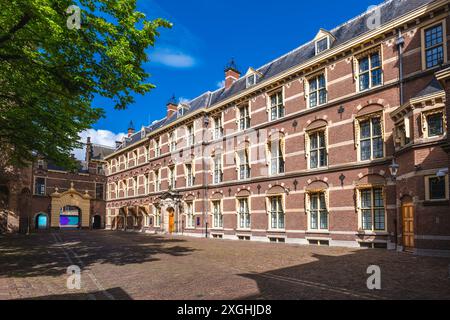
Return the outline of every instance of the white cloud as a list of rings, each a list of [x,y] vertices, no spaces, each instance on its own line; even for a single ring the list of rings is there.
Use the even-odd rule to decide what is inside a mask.
[[[219,89],[223,88],[225,85],[225,80],[223,80],[221,81],[216,84]]]
[[[86,143],[88,137],[90,137],[92,143],[105,146],[115,147],[115,141],[120,141],[127,135],[123,133],[116,134],[108,130],[102,130],[88,129],[80,134],[80,140],[82,143]],[[85,160],[85,148],[79,149],[74,150],[75,157],[80,160]]]
[[[150,53],[150,60],[156,63],[175,68],[190,68],[196,65],[196,60],[191,56],[180,51],[167,48],[161,48],[156,50],[152,52],[154,53]]]
[[[182,104],[187,104],[192,100],[182,97],[179,99],[179,103]]]

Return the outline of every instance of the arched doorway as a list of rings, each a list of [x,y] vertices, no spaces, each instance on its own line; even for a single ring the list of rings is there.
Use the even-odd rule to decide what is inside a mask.
[[[176,230],[175,225],[175,210],[173,208],[169,208],[167,209],[169,220],[168,226],[169,228],[169,233],[175,233]]]
[[[61,207],[60,214],[60,222],[59,220],[61,230],[62,229],[68,230],[73,229],[80,229],[81,227],[81,212],[80,208],[73,206],[66,206],[62,208]]]
[[[95,215],[93,218],[93,229],[98,230],[99,228],[100,230],[102,226],[101,221],[101,216],[99,215]]]
[[[403,242],[403,246],[405,251],[413,251],[415,247],[415,211],[413,199],[410,197],[406,197],[402,199],[402,226]]]
[[[49,226],[49,222],[48,215],[45,213],[40,213],[36,215],[35,220],[35,229],[40,230],[47,230]]]

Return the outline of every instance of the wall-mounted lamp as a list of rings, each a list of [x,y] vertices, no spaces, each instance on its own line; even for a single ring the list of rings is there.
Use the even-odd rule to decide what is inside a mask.
[[[393,180],[396,180],[397,178],[400,166],[395,161],[395,159],[393,159],[392,163],[389,167]]]

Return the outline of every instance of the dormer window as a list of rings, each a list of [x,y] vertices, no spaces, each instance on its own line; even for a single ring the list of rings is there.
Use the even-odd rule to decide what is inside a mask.
[[[247,80],[246,84],[247,88],[248,88],[256,84],[256,74],[252,74],[252,75],[247,76]]]
[[[146,132],[145,128],[142,128],[141,133],[141,139],[144,139],[146,136]]]
[[[185,116],[188,110],[188,106],[183,104],[180,104],[178,107],[177,117],[179,118],[184,116],[184,114]]]
[[[329,49],[330,45],[329,37],[326,37],[321,39],[317,41],[316,42],[316,55]]]
[[[335,40],[336,40],[332,33],[331,34],[328,30],[320,29],[318,33],[314,39],[315,43],[315,51],[316,55],[328,50],[331,48]]]
[[[246,75],[246,88],[249,88],[257,84],[258,77],[262,77],[262,74],[258,71],[251,67],[250,67],[247,72]]]

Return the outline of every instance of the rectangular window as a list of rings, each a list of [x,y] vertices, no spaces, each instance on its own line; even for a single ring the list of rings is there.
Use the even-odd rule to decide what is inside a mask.
[[[426,200],[429,201],[444,200],[448,200],[448,176],[443,177],[439,177],[433,176],[431,177],[426,177]]]
[[[325,75],[323,74],[309,80],[309,108],[313,108],[317,106],[325,104],[327,101],[327,97],[326,84]]]
[[[219,201],[214,201],[213,204],[213,228],[223,228],[223,215],[221,211],[221,202]]]
[[[383,139],[381,118],[378,116],[362,121],[359,122],[360,136],[360,157],[361,161],[379,159],[384,157],[384,146]]]
[[[161,156],[160,140],[159,139],[154,141],[155,153],[155,157],[157,157]]]
[[[170,133],[169,140],[169,144],[170,152],[172,152],[176,151],[177,144],[176,140],[176,136],[175,132],[171,132],[173,133]]]
[[[193,125],[189,125],[187,128],[187,145],[189,146],[193,146],[195,143],[195,138],[194,127]]]
[[[247,150],[243,150],[239,152],[238,151],[239,161],[239,180],[245,180],[250,178],[250,168],[248,151]]]
[[[328,230],[328,213],[326,203],[325,193],[321,192],[322,193],[315,193],[310,195],[310,230]]]
[[[99,199],[104,200],[104,184],[100,183],[96,183],[95,188],[96,186],[96,199]]]
[[[316,44],[316,54],[318,54],[329,49],[329,39],[330,38],[326,37],[322,39],[317,41]]]
[[[176,176],[175,167],[171,167],[173,168],[169,168],[169,189],[172,190],[176,189]]]
[[[383,188],[375,188],[373,189],[368,189],[360,190],[361,212],[361,217],[362,229],[366,231],[385,231],[385,212],[383,192]]]
[[[239,108],[239,130],[242,131],[246,130],[250,128],[250,117],[249,106],[246,106]]]
[[[380,54],[379,52],[376,52],[358,59],[359,69],[359,91],[364,91],[382,84],[382,66]]]
[[[219,139],[223,137],[223,128],[222,117],[220,116],[214,118],[214,131],[213,136],[214,140]]]
[[[155,192],[159,192],[161,189],[161,178],[160,171],[158,170],[154,172],[154,180],[155,188]]]
[[[187,164],[185,165],[186,171],[186,186],[188,187],[192,187],[194,184],[194,177],[192,168],[192,164]]]
[[[427,29],[424,32],[425,61],[427,69],[440,65],[444,63],[444,30],[442,24],[438,24]]]
[[[222,161],[222,156],[220,155],[216,155],[214,158],[214,170],[213,175],[214,184],[218,184],[222,182],[223,180]]]
[[[282,202],[283,200],[282,196],[276,196],[270,198],[270,213],[271,225],[271,229],[276,230],[284,230],[285,228],[285,215]]]
[[[35,195],[44,196],[46,195],[46,189],[45,182],[45,178],[36,178],[35,181]]]
[[[271,166],[270,171],[271,175],[283,174],[285,171],[285,164],[282,146],[282,140],[280,139],[281,140],[274,141],[270,143],[271,162]]]
[[[285,110],[282,91],[281,93],[281,91],[270,96],[270,108],[271,120],[273,121],[284,117],[285,115]]]
[[[310,168],[315,169],[321,167],[327,167],[327,159],[326,140],[325,131],[319,131],[309,135],[310,143],[310,148],[309,152],[310,160]]]
[[[243,198],[245,199],[239,199],[238,202],[238,207],[239,205],[238,212],[238,218],[239,228],[242,229],[250,229],[251,227],[251,220],[250,216],[249,203],[247,198]]]
[[[189,228],[195,228],[195,218],[193,208],[193,203],[191,202],[187,202],[186,205],[187,209],[186,216],[186,227]]]
[[[157,228],[159,228],[161,225],[161,209],[159,208],[154,208],[155,220],[155,224],[153,225]]]
[[[428,136],[429,137],[433,137],[440,136],[444,134],[444,123],[443,114],[444,113],[441,112],[437,113],[431,114],[426,117],[427,124]]]

